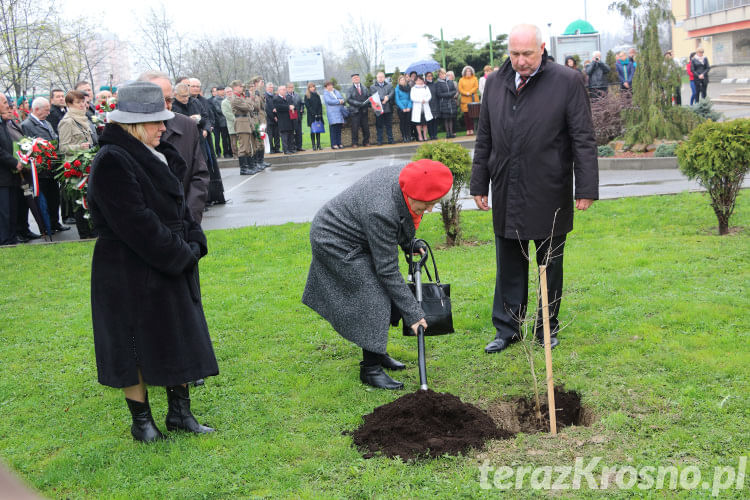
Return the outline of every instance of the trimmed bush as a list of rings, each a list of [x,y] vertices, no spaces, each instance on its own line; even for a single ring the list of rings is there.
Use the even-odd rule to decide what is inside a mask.
[[[460,212],[461,208],[460,201],[460,195],[462,190],[467,184],[470,177],[472,160],[469,151],[461,145],[444,141],[425,143],[416,152],[412,159],[417,160],[426,158],[441,162],[451,170],[454,180],[452,190],[440,201],[441,214],[446,235],[446,246],[460,245],[461,241]]]
[[[676,150],[680,143],[663,143],[658,146],[655,151],[654,154],[655,157],[676,157]]]
[[[728,122],[719,123],[708,121],[695,128],[687,141],[677,148],[677,153],[680,170],[691,179],[696,179],[708,192],[711,198],[711,204],[718,219],[720,235],[728,234],[729,220],[734,210],[737,194],[750,167],[750,119],[738,119]]]
[[[703,119],[706,120],[719,121],[723,115],[719,112],[713,110],[713,105],[710,99],[707,98],[700,101],[694,105],[690,107],[691,110]]]
[[[607,145],[602,145],[604,146],[598,146],[597,151],[597,156],[600,157],[610,157],[615,155],[615,151],[611,146]]]

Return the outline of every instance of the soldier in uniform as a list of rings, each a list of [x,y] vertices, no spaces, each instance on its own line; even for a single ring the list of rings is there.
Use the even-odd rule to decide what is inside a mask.
[[[257,105],[259,110],[265,110],[266,98],[266,94],[264,91],[265,86],[263,80],[259,75],[251,79],[255,89],[253,94],[257,100]],[[272,165],[264,160],[265,152],[265,145],[263,140],[259,137],[254,136],[253,139],[255,142],[256,150],[255,159],[258,166],[263,169],[264,169]],[[267,126],[267,115],[263,112],[259,112],[257,116],[258,124]]]
[[[247,97],[243,91],[242,81],[236,80],[229,83],[232,88],[233,94],[230,100],[232,111],[235,116],[235,131],[237,135],[238,151],[238,155],[241,175],[251,175],[262,171],[254,160],[254,154],[252,137],[255,132],[255,123],[257,123],[257,119],[253,119],[252,114],[258,115],[257,101],[251,97]]]

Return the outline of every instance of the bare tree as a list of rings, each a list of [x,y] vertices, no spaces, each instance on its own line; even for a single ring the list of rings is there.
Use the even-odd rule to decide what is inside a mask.
[[[288,80],[288,57],[290,53],[290,47],[283,41],[279,41],[274,38],[270,38],[257,44],[256,52],[258,56],[258,68],[266,81],[278,84]]]
[[[356,69],[369,73],[375,70],[383,64],[383,58],[384,46],[386,42],[383,28],[381,24],[363,17],[356,20],[349,14],[347,23],[342,26],[342,30],[344,47],[355,56],[360,67]]]
[[[254,41],[250,38],[230,37],[218,39],[203,38],[195,43],[191,49],[187,61],[187,71],[190,75],[199,78],[206,86],[226,86],[231,81],[235,79],[246,81],[259,72],[259,64],[255,56],[256,50]]]
[[[58,15],[54,3],[49,0],[1,0],[0,5],[0,81],[6,91],[12,88],[16,96],[24,95],[29,88],[40,86],[44,81],[44,72],[40,71],[41,63],[57,45],[67,42],[68,38],[60,35],[55,28]]]
[[[60,38],[61,42],[52,47],[47,55],[40,63],[40,67],[50,85],[59,86],[65,89],[72,89],[77,81],[84,80],[91,82],[92,87],[96,87],[94,73],[103,63],[108,55],[101,45],[101,36],[93,31],[92,27],[82,19],[78,19],[64,25],[59,23],[56,28],[56,36]]]
[[[143,41],[137,51],[146,67],[166,72],[173,78],[183,73],[188,52],[188,43],[187,36],[180,32],[174,25],[166,10],[165,6],[162,2],[157,8],[151,7],[144,18],[140,22],[139,34]]]

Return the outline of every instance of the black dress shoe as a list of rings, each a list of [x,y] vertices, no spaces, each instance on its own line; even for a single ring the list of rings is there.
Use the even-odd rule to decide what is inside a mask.
[[[201,386],[205,384],[205,380],[201,378],[195,381],[191,382],[194,387],[196,387]]]
[[[38,239],[42,236],[29,230],[26,230],[26,231],[19,233],[19,239],[21,235],[22,236],[27,239]]]
[[[21,243],[26,243],[31,240],[31,238],[22,233],[18,233],[17,236],[17,240]]]
[[[406,368],[405,364],[401,363],[400,361],[396,360],[391,357],[387,353],[380,356],[381,366],[386,369],[393,370],[402,370]]]
[[[67,217],[62,221],[66,224],[75,224],[76,222],[76,221],[74,217]]]
[[[378,388],[393,390],[398,390],[403,388],[403,383],[395,380],[385,373],[380,365],[368,366],[363,365],[360,362],[360,380],[366,384]]]
[[[550,345],[551,349],[554,349],[559,343],[559,341],[556,335],[554,335],[550,337]],[[543,347],[544,347],[544,338],[542,337],[537,337],[536,339],[538,344]]]
[[[56,224],[51,227],[52,230],[58,232],[67,231],[71,229],[69,226],[65,226],[60,224]]]
[[[497,337],[487,345],[484,349],[486,353],[494,353],[499,352],[503,350],[508,347],[509,341],[502,338]]]

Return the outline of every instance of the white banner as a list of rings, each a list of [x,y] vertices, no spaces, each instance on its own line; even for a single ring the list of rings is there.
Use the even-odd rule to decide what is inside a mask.
[[[420,52],[417,42],[413,43],[386,44],[384,47],[384,64],[386,73],[393,73],[397,67],[400,72],[404,72],[409,65],[414,62],[420,60]]]
[[[295,82],[307,82],[313,80],[325,80],[322,52],[312,52],[310,53],[295,54],[288,56],[288,61],[290,81]]]

